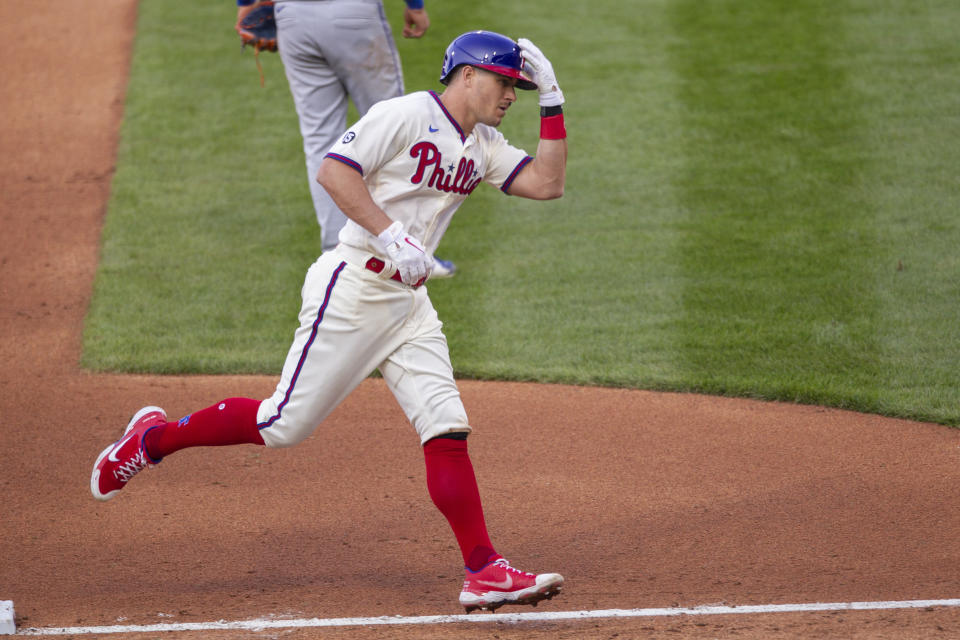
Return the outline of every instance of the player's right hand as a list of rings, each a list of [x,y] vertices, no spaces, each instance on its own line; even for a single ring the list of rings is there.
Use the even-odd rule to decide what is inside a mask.
[[[429,17],[425,9],[410,9],[409,7],[404,10],[403,23],[404,25],[402,33],[405,38],[421,38],[430,26]]]
[[[392,225],[379,234],[379,238],[387,254],[399,272],[403,283],[413,286],[421,284],[430,274],[434,265],[433,257],[426,252],[420,242],[406,233],[401,221],[395,221]]]

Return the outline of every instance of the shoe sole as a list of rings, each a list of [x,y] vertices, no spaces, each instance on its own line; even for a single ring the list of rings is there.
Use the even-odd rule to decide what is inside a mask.
[[[514,599],[507,597],[503,599],[489,602],[461,603],[464,607],[467,614],[477,610],[484,610],[492,612],[504,605],[525,605],[536,606],[541,601],[551,599],[562,591],[563,583],[562,577],[561,580],[539,586],[536,590],[527,593]]]
[[[100,474],[98,467],[102,461],[123,437],[127,435],[141,418],[147,414],[153,412],[159,412],[166,417],[166,413],[162,408],[154,406],[147,406],[135,413],[128,423],[120,439],[109,445],[100,453],[95,462],[91,476],[91,492],[94,498],[101,501],[106,501],[110,499],[121,490],[117,489],[106,494],[101,494],[98,487]]]

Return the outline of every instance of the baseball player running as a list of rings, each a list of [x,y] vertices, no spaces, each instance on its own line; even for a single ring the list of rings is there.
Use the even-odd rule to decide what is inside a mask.
[[[316,177],[348,219],[335,250],[324,252],[308,270],[303,287],[300,321],[274,394],[263,401],[232,397],[172,422],[160,407],[146,406],[132,417],[121,439],[102,450],[91,473],[91,491],[98,500],[112,499],[141,470],[186,447],[248,443],[273,447],[293,446],[306,438],[356,386],[377,368],[418,434],[423,449],[429,495],[453,530],[465,563],[465,580],[459,600],[468,612],[511,604],[532,604],[559,593],[564,578],[556,573],[529,574],[510,565],[490,541],[467,444],[470,427],[454,377],[442,325],[423,285],[433,266],[432,253],[460,204],[483,180],[509,194],[534,199],[558,198],[564,190],[567,148],[562,108],[563,100],[551,63],[532,42],[482,30],[459,35],[447,48],[441,70],[442,94],[424,90],[376,104],[329,149]],[[517,98],[516,89],[538,89],[541,108],[540,137],[535,158],[510,145],[496,128]]]
[[[274,9],[277,29],[277,45],[298,115],[312,200],[321,232],[321,249],[330,251],[337,245],[340,232],[347,220],[325,189],[314,179],[325,154],[343,132],[347,122],[348,98],[352,99],[361,117],[375,102],[403,95],[404,85],[400,59],[381,0],[276,0]],[[431,25],[423,0],[405,0],[403,36],[409,38],[421,38]],[[437,258],[437,265],[431,277],[452,277],[457,269],[453,262]],[[261,3],[256,0],[238,0],[237,31],[243,17]]]

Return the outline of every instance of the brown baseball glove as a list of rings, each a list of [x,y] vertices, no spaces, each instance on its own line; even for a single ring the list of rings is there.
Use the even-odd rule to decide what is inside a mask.
[[[235,28],[240,37],[244,47],[250,45],[254,47],[256,52],[263,50],[272,51],[277,51],[277,29],[275,19],[273,0],[262,0],[251,5],[238,9],[238,20]]]

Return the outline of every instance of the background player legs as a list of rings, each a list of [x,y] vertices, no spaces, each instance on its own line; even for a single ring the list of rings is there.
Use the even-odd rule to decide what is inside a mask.
[[[315,159],[307,158],[306,163],[309,187],[318,223],[321,229],[321,252],[327,252],[333,249],[339,243],[339,233],[346,222],[346,218],[320,184],[315,180],[322,158],[322,153],[320,157]]]
[[[381,2],[361,2],[331,3],[335,23],[350,24],[350,46],[338,48],[328,54],[330,63],[355,105],[360,116],[364,115],[376,102],[403,95],[405,90],[399,54]],[[358,15],[357,5],[364,7]],[[346,131],[346,122],[340,131]]]
[[[331,38],[329,8],[334,3],[314,2],[286,2],[278,5],[277,21],[278,31],[278,47],[299,120],[310,190],[318,223],[322,231],[322,251],[328,251],[336,245],[339,231],[345,222],[344,216],[315,179],[317,169],[326,151],[345,127],[348,103],[346,88],[327,58],[321,46],[322,38]]]
[[[348,97],[352,99],[361,116],[377,101],[402,95],[404,88],[399,56],[380,1],[360,0],[349,2],[285,2],[279,5],[277,16],[279,50],[299,119],[311,195],[318,222],[322,230],[322,251],[328,251],[337,245],[339,231],[347,220],[315,179],[324,155],[346,128]]]

